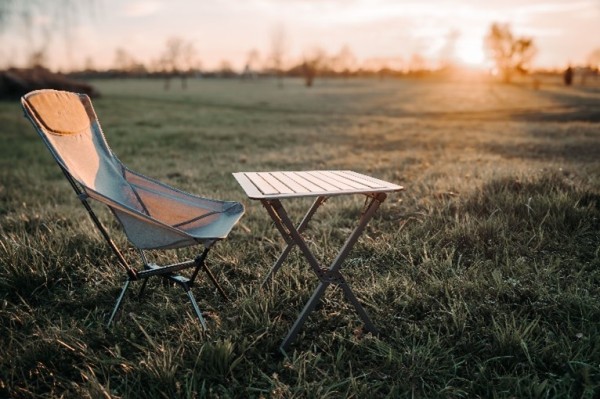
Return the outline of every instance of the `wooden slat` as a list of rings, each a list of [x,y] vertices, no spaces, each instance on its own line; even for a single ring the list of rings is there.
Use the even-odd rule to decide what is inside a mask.
[[[286,177],[294,181],[299,184],[305,188],[304,192],[308,193],[315,192],[322,192],[327,191],[322,187],[318,186],[302,177],[298,172],[282,172]]]
[[[293,180],[288,177],[282,172],[271,172],[270,174],[274,177],[279,180],[294,191],[296,193],[302,193],[307,191],[307,189]]]
[[[289,194],[297,192],[290,188],[285,182],[278,179],[270,172],[264,172],[258,174],[270,185],[283,194]]]
[[[362,181],[367,181],[377,185],[373,187],[380,187],[384,188],[386,187],[398,189],[401,186],[382,180],[367,175],[361,174],[357,172],[347,170],[345,171],[338,171],[341,172],[354,176]]]
[[[387,184],[383,185],[370,179],[366,179],[364,175],[348,173],[348,171],[333,171],[331,172],[342,177],[347,178],[354,181],[372,188],[383,188],[387,186]]]
[[[317,175],[310,171],[304,172],[297,172],[296,174],[309,181],[321,187],[327,191],[338,191],[342,188],[343,189],[344,187],[340,185],[335,185],[321,178]]]
[[[259,173],[253,172],[245,173],[246,177],[265,195],[274,194],[279,194],[279,191],[273,187],[266,181],[261,177]]]
[[[253,199],[276,198],[293,198],[315,196],[330,196],[348,194],[401,191],[404,187],[348,170],[338,171],[304,171],[292,172],[286,171],[264,172],[242,172],[233,174],[236,179],[249,197]]]
[[[348,190],[352,190],[356,189],[352,186],[339,181],[328,176],[323,173],[325,171],[312,171],[308,172],[303,172],[310,175],[328,184],[332,187],[335,187],[331,190],[341,191]]]
[[[339,181],[351,186],[356,189],[369,189],[370,187],[368,186],[344,177],[338,175],[332,171],[323,171],[322,173],[327,176],[337,181]]]
[[[233,173],[234,178],[235,178],[245,192],[248,197],[254,199],[258,198],[262,198],[263,196],[262,192],[250,181],[246,175],[246,173],[241,172],[237,173]]]

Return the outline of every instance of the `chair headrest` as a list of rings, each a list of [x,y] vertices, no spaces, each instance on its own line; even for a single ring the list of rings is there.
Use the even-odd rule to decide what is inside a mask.
[[[78,133],[86,129],[90,126],[90,119],[81,98],[78,94],[64,91],[48,90],[39,90],[27,94],[24,99],[39,121],[44,127],[53,133],[63,135],[68,135]]]

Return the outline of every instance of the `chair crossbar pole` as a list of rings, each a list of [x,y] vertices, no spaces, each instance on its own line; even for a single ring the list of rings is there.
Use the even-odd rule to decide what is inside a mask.
[[[291,251],[295,245],[295,241],[289,241],[283,250],[279,257],[275,262],[261,284],[261,287],[264,287],[281,267]],[[296,230],[301,234],[307,227],[309,222],[318,209],[328,198],[324,196],[318,196],[315,200],[301,221]]]
[[[144,250],[138,248],[138,251],[140,255],[140,257],[144,266],[148,265],[149,263],[145,253],[144,254]]]
[[[201,266],[202,268],[206,273],[213,284],[217,289],[220,294],[225,301],[229,302],[230,300],[229,298],[222,287],[219,283],[212,272],[208,267],[204,261]]]
[[[194,259],[194,260],[196,264],[196,268],[190,278],[191,283],[193,284],[201,267],[204,263],[207,256],[208,252],[210,249],[210,247],[206,247],[202,253]]]
[[[157,275],[162,275],[167,274],[191,267],[197,264],[196,263],[195,260],[192,260],[183,262],[164,266],[157,266],[147,265],[153,268],[142,270],[137,272],[137,278],[144,278]]]

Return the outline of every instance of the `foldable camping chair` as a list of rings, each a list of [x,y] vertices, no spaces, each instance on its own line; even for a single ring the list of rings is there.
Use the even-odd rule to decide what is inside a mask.
[[[95,224],[125,270],[127,277],[108,321],[110,327],[132,281],[143,280],[139,295],[144,291],[149,277],[159,276],[170,281],[183,288],[186,292],[203,329],[208,328],[191,290],[200,269],[203,269],[223,297],[227,296],[207,266],[205,260],[209,249],[218,241],[225,238],[244,213],[244,208],[240,203],[214,200],[191,195],[132,171],[124,166],[109,148],[90,100],[87,95],[53,90],[39,90],[26,94],[22,99],[22,105],[26,116],[32,123],[62,170]],[[130,266],[112,240],[87,200],[93,199],[108,206],[119,221],[132,245],[138,249],[143,266],[137,270]],[[200,244],[204,245],[204,251],[194,259],[178,263],[161,266],[149,262],[143,250],[174,249]],[[185,269],[193,269],[189,278],[175,273]]]

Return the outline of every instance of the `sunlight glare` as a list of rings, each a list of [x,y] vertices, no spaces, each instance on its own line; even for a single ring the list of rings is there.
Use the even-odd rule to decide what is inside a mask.
[[[482,39],[478,40],[474,39],[468,39],[466,40],[461,40],[457,43],[456,52],[456,56],[459,62],[460,62],[466,66],[473,67],[482,68],[486,67],[486,56],[484,50],[483,43]]]

